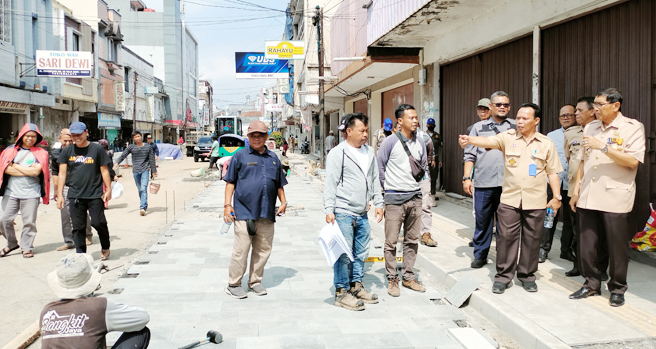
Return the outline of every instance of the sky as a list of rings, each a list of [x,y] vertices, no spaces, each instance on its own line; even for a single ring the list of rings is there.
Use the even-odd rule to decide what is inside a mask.
[[[210,80],[214,90],[214,104],[221,107],[231,103],[244,103],[248,94],[253,101],[259,93],[260,87],[269,86],[276,83],[276,79],[235,79],[235,52],[264,52],[264,40],[280,40],[283,34],[285,19],[284,12],[290,0],[248,0],[243,2],[255,4],[270,8],[278,9],[283,12],[272,11],[248,5],[239,0],[180,0],[184,7],[183,19],[198,40],[199,68],[199,79]],[[143,0],[147,6],[158,12],[163,12],[162,0]]]

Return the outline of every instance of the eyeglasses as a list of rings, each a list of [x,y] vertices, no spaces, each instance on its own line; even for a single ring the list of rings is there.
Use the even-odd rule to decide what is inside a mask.
[[[596,103],[596,102],[592,104],[593,108],[595,108],[599,109],[606,105],[613,104],[611,103]]]
[[[263,133],[255,132],[248,134],[248,137],[253,138],[266,138],[267,134]]]
[[[571,114],[572,113],[568,114],[564,114],[559,116],[559,118],[564,119],[570,118],[574,118],[575,116],[575,114]]]
[[[510,103],[496,103],[492,104],[494,105],[498,108],[505,107],[503,108],[508,108],[510,107]]]

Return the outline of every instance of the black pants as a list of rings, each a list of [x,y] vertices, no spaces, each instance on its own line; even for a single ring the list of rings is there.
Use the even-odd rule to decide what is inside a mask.
[[[209,164],[209,169],[212,169],[216,163],[218,161],[219,157],[210,157]],[[218,165],[217,168],[218,170]]]
[[[86,239],[87,211],[91,219],[91,225],[98,233],[102,249],[106,250],[110,248],[110,244],[108,227],[104,211],[104,204],[103,200],[99,198],[95,199],[77,199],[69,198],[69,209],[72,223],[73,237],[76,247],[76,253],[87,253]]]
[[[431,166],[430,167],[430,175],[431,191],[431,195],[435,195],[437,190],[436,185],[439,175],[439,165],[437,162],[435,167]]]
[[[144,349],[148,347],[151,335],[150,330],[145,326],[141,331],[133,332],[126,332],[121,335],[117,341],[112,347],[112,349]]]
[[[578,246],[579,254],[580,270],[585,279],[584,287],[595,290],[601,290],[600,272],[605,271],[601,265],[606,254],[609,256],[610,266],[609,273],[610,279],[607,284],[608,290],[612,293],[624,294],[627,290],[628,254],[628,234],[629,230],[628,213],[613,213],[577,208],[580,230],[580,237]],[[601,245],[605,239],[606,246]]]
[[[576,226],[576,222],[572,221],[571,208],[569,204],[570,198],[567,190],[563,190],[561,185],[561,194],[563,198],[561,207],[556,214],[554,218],[554,223],[552,228],[543,228],[540,248],[550,253],[556,228],[559,217],[563,216],[563,226],[561,238],[561,253],[567,253],[571,252],[573,248],[574,230]],[[553,194],[550,185],[547,189],[548,197],[548,202],[553,198]]]

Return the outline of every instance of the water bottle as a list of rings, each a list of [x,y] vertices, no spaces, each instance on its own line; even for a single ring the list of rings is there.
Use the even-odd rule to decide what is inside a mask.
[[[228,232],[232,224],[232,222],[225,222],[224,220],[224,223],[220,231],[221,235],[226,235]],[[234,212],[231,212],[231,215],[234,222]]]
[[[547,208],[547,211],[544,223],[544,227],[547,228],[552,228],[554,223],[554,212],[552,208]]]

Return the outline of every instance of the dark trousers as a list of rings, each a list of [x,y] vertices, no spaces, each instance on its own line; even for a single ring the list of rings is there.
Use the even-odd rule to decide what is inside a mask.
[[[498,208],[497,214],[500,228],[496,241],[497,255],[495,282],[502,282],[506,284],[512,281],[516,272],[519,280],[523,282],[528,281],[535,281],[535,273],[538,268],[538,259],[542,229],[547,209],[527,210],[517,208],[501,203]],[[519,252],[521,243],[521,254]]]
[[[542,239],[540,248],[545,250],[548,254],[551,250],[554,236],[559,218],[559,217],[563,216],[563,225],[561,239],[561,253],[570,253],[573,249],[572,245],[574,237],[574,230],[576,226],[576,222],[572,220],[571,213],[571,208],[569,204],[570,198],[567,190],[563,190],[561,185],[561,194],[563,198],[561,207],[556,214],[554,218],[554,223],[552,228],[543,228],[542,235]],[[553,193],[549,185],[547,189],[548,197],[549,202],[553,197]]]
[[[476,188],[474,192],[475,198],[475,213],[476,217],[475,230],[473,239],[474,247],[474,257],[480,259],[485,259],[488,255],[492,239],[495,214],[499,206],[502,187],[494,187],[492,188]],[[497,222],[497,232],[499,231]]]
[[[216,163],[218,161],[219,157],[210,157],[209,164],[209,169],[212,169]],[[218,170],[218,165],[217,168]]]
[[[146,326],[142,330],[134,332],[125,332],[121,335],[117,341],[112,347],[112,349],[144,349],[148,347],[151,335],[150,331]]]
[[[580,230],[580,237],[578,247],[579,253],[580,271],[586,280],[583,287],[594,290],[600,290],[601,286],[600,274],[602,266],[600,268],[600,258],[605,251],[608,255],[610,263],[608,288],[611,293],[623,294],[627,291],[628,253],[628,235],[629,230],[628,213],[613,213],[577,208]],[[606,246],[602,246],[600,242],[605,236]]]
[[[104,212],[105,209],[103,200],[99,198],[95,199],[75,199],[71,198],[69,201],[69,207],[73,231],[73,239],[75,243],[77,253],[86,253],[87,248],[85,238],[86,238],[87,212],[91,218],[91,225],[98,233],[102,249],[106,250],[110,248],[110,244],[108,227]]]
[[[439,175],[439,168],[439,164],[436,163],[438,166],[432,167],[434,166],[430,166],[429,171],[430,169],[430,173],[431,195],[435,195],[437,190],[436,186]]]

